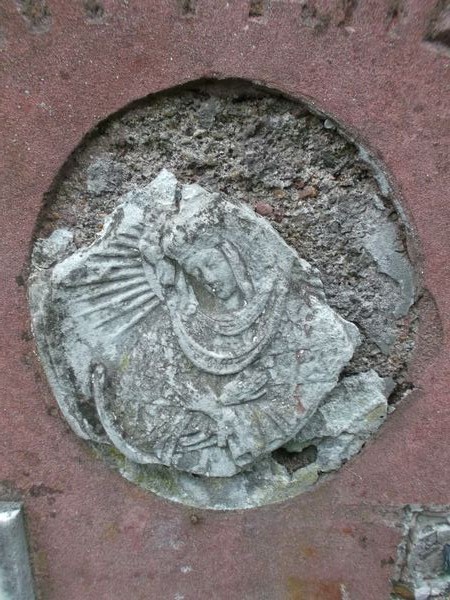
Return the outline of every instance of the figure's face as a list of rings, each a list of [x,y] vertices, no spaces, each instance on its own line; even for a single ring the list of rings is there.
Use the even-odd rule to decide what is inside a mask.
[[[207,291],[223,300],[229,299],[237,290],[237,284],[234,275],[228,262],[220,250],[213,248],[206,248],[208,249],[200,250],[188,258],[183,266],[187,272],[201,283],[205,287]]]

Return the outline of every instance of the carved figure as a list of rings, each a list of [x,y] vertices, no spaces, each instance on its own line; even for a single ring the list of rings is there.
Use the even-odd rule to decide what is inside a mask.
[[[345,321],[326,304],[319,273],[286,244],[269,223],[248,208],[208,192],[197,185],[179,185],[173,174],[163,170],[151,184],[128,194],[109,219],[97,242],[34,274],[30,288],[34,328],[45,368],[61,408],[76,434],[96,442],[110,443],[134,462],[163,464],[194,473],[221,477],[232,476],[290,440],[307,423],[326,394],[334,388],[343,367],[349,361],[360,338],[356,327]]]

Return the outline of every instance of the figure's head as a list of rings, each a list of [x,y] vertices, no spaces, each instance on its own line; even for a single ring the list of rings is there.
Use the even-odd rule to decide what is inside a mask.
[[[187,273],[193,277],[209,292],[222,300],[227,300],[238,291],[238,287],[234,273],[227,259],[221,250],[213,247],[209,248],[199,249],[188,256],[183,262],[182,266]]]
[[[239,309],[254,302],[256,298],[263,298],[272,291],[275,281],[286,278],[290,271],[293,255],[286,251],[287,247],[270,226],[248,208],[228,202],[218,195],[209,193],[196,184],[183,186],[180,197],[176,206],[176,211],[169,215],[165,222],[160,242],[163,255],[173,261],[191,278],[193,285],[197,282],[201,288],[225,303],[228,309]]]

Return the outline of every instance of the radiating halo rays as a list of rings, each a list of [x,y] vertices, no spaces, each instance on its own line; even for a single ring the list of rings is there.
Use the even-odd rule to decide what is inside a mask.
[[[86,268],[93,273],[75,282],[63,282],[63,287],[73,287],[75,291],[73,302],[75,320],[81,320],[88,319],[93,329],[115,336],[124,334],[144,319],[159,305],[160,301],[152,290],[146,277],[142,264],[142,257],[139,250],[139,245],[142,227],[134,227],[140,231],[133,233],[120,233],[116,239],[109,241],[107,247],[103,246],[98,251],[91,254],[86,262]]]

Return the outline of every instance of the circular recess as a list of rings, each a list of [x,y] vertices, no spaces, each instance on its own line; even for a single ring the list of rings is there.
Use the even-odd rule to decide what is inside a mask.
[[[76,433],[88,439],[94,451],[133,483],[164,497],[193,506],[218,509],[250,508],[289,498],[312,487],[359,452],[410,388],[407,373],[417,325],[418,280],[408,253],[409,227],[381,166],[331,118],[313,111],[307,105],[237,80],[194,84],[136,102],[98,125],[72,154],[48,194],[38,222],[30,272],[30,300],[34,331],[44,367],[60,406]],[[148,265],[156,264],[149,235],[124,229],[129,214],[138,215],[149,231],[161,227],[166,271],[159,278],[169,290],[179,263],[185,270],[186,280],[196,294],[200,270],[208,293],[229,299],[226,284],[204,280],[212,268],[237,282],[244,304],[268,296],[258,318],[271,312],[281,321],[281,297],[298,317],[305,309],[301,329],[304,348],[314,347],[315,364],[325,366],[333,385],[312,388],[299,399],[285,387],[265,389],[264,369],[275,369],[276,379],[289,362],[275,368],[269,360],[258,363],[257,370],[251,354],[227,366],[202,356],[196,343],[180,345],[196,369],[209,369],[225,388],[240,367],[252,383],[251,401],[258,401],[267,393],[259,419],[277,405],[288,435],[266,436],[256,452],[257,442],[248,443],[248,453],[244,452],[246,434],[256,439],[255,411],[240,412],[231,426],[237,431],[242,416],[238,458],[228,464],[223,458],[229,423],[209,412],[214,451],[204,454],[192,420],[184,420],[193,430],[177,444],[197,444],[197,461],[189,460],[176,449],[161,451],[150,465],[144,436],[138,452],[135,435],[144,416],[132,404],[139,393],[139,380],[122,376],[132,360],[151,361],[165,383],[164,364],[154,349],[166,333],[163,317],[144,316],[131,350],[119,359],[107,384],[107,369],[88,356],[84,384],[79,382],[72,363],[56,358],[51,348],[74,334],[66,320],[68,309],[52,286],[74,287],[107,298],[108,290],[93,290],[89,270],[102,251],[105,260],[140,261],[150,278]],[[267,281],[291,260],[296,274],[272,296]],[[181,240],[179,233],[206,222],[210,232],[207,253],[192,232]],[[266,348],[269,334],[278,327],[275,317],[255,330],[255,340]],[[112,385],[128,391],[127,404],[107,398]],[[171,188],[173,205],[157,220],[153,206],[166,202]],[[277,333],[279,348],[290,345],[287,320]],[[180,306],[166,301],[169,322],[178,324]],[[320,324],[304,307],[316,303],[323,307]],[[119,249],[116,232],[128,236],[134,255],[127,256],[127,243]],[[92,329],[91,311],[77,312],[77,328],[84,318]],[[195,247],[196,265],[186,258],[190,242]],[[187,391],[191,372],[186,366],[181,382]],[[231,330],[228,316],[219,330],[226,337]],[[102,342],[105,356],[113,363],[106,336]],[[164,292],[155,290],[152,297],[164,304]],[[147,389],[147,404],[160,401]],[[152,418],[167,419],[163,409]],[[250,310],[238,312],[243,323]],[[337,356],[330,375],[331,354]],[[192,209],[194,196],[202,206]],[[254,243],[240,242],[248,234]],[[201,329],[202,343],[210,343]],[[293,413],[306,410],[304,419]],[[153,354],[141,349],[151,345]]]

